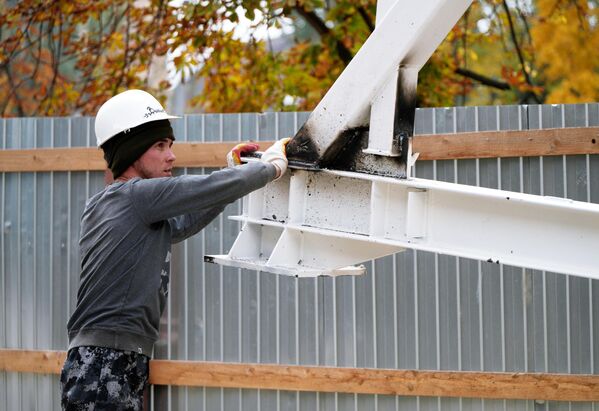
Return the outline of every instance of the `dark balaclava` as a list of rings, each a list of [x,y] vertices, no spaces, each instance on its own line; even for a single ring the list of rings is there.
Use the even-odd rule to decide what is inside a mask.
[[[124,131],[116,135],[101,146],[104,152],[104,157],[113,175],[114,179],[118,178],[123,172],[149,149],[154,143],[165,138],[175,140],[172,128],[168,119],[152,121]]]

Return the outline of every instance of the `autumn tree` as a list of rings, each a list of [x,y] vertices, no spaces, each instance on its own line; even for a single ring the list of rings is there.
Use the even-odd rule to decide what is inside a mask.
[[[164,74],[161,82],[154,82],[152,73],[165,67],[167,58],[183,81],[192,77],[202,78],[204,91],[189,102],[197,111],[226,112],[277,110],[310,110],[316,105],[375,28],[376,0],[290,0],[286,1],[234,0],[169,2],[165,0],[65,1],[26,0],[10,2],[0,0],[0,109],[3,116],[93,114],[104,100],[122,90],[138,86],[164,97],[169,85]],[[594,50],[598,41],[596,0],[476,0],[419,73],[419,106],[595,101],[599,98],[598,59]],[[272,38],[262,36],[265,27],[291,27],[286,49],[273,49]],[[231,29],[243,17],[251,22],[242,39]]]
[[[599,56],[597,52],[599,45],[599,32],[598,28],[599,6],[598,1],[574,1],[536,0],[537,7],[536,24],[531,28],[530,33],[536,54],[536,65],[539,71],[539,77],[545,87],[546,101],[550,103],[569,103],[598,101],[599,95]]]
[[[420,106],[436,106],[466,104],[555,103],[598,101],[599,97],[598,82],[599,59],[594,51],[598,36],[597,2],[592,0],[475,0],[420,72],[418,89]],[[283,51],[267,53],[268,43],[232,41],[229,46],[241,63],[271,79],[262,92],[269,96],[267,106],[277,109],[308,110],[314,107],[375,28],[376,0],[291,1],[261,2],[254,7],[260,10],[262,18],[255,25],[279,26],[291,23],[294,27],[309,26],[311,35],[295,36],[293,46]],[[239,72],[235,66],[223,69],[218,60],[208,59],[199,73],[208,83],[208,92],[199,96],[194,102],[215,111],[227,111],[228,104],[217,99],[227,88],[245,89],[240,85],[251,83],[254,74],[244,68]],[[265,107],[248,102],[248,106],[259,110]],[[229,81],[216,79],[224,73]],[[271,74],[265,75],[263,71],[270,68]],[[283,104],[286,97],[292,104]],[[257,62],[265,66],[253,66]],[[213,64],[222,68],[217,71]]]
[[[59,1],[21,0],[10,5],[3,1],[0,16],[0,112],[3,116],[64,115],[79,113],[86,114],[94,113],[99,105],[109,97],[124,88],[140,87],[150,88],[148,82],[154,58],[165,54],[168,50],[169,28],[175,18],[166,1],[139,2],[82,0],[77,2]]]

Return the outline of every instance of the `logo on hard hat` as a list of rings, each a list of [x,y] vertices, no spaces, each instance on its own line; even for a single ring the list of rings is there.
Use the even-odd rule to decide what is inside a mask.
[[[150,117],[155,114],[160,113],[165,113],[165,110],[161,108],[162,109],[155,109],[148,106],[147,109],[147,113],[144,114],[145,119],[146,118]]]

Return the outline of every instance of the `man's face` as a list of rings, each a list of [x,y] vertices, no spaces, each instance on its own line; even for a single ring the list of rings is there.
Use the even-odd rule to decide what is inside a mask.
[[[173,139],[165,138],[154,143],[139,159],[134,162],[133,166],[141,178],[149,178],[168,177],[172,176],[172,170],[174,162],[176,158],[172,150]]]

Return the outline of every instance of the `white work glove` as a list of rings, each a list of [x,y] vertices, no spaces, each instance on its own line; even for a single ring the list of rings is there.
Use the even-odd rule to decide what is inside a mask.
[[[285,172],[287,168],[288,162],[286,155],[286,147],[291,138],[285,138],[277,141],[262,154],[261,161],[267,163],[274,165],[277,170],[276,179],[280,178]]]
[[[259,148],[258,144],[254,143],[239,143],[227,154],[226,158],[228,167],[233,167],[242,164],[241,159],[241,155],[252,153],[258,150]]]

